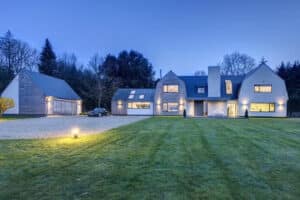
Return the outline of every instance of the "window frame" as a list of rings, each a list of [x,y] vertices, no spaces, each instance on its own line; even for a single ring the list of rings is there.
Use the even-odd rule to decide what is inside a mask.
[[[272,84],[254,84],[254,88],[253,88],[255,93],[268,93],[266,94],[271,93],[272,93]],[[263,87],[261,86],[265,87],[270,86],[271,89],[270,92],[263,92],[259,90],[260,91],[256,91],[256,87]]]
[[[151,102],[128,102],[127,105],[127,109],[137,109],[141,110],[150,109],[151,107]],[[134,108],[132,105],[135,103],[136,104],[148,104],[147,107],[139,108],[138,107]]]
[[[163,91],[164,93],[179,93],[179,84],[163,84]],[[177,91],[175,92],[170,91],[172,92],[170,92],[169,89],[170,86],[177,86]],[[165,89],[166,87],[166,91]]]
[[[205,94],[205,87],[197,87],[197,94]],[[203,92],[199,92],[199,89],[203,89]]]
[[[162,105],[162,110],[163,112],[167,112],[174,113],[179,111],[179,103],[177,102],[164,102]],[[173,111],[169,110],[170,105],[169,107],[169,104],[177,104],[177,110],[171,110]],[[166,110],[165,108],[166,106]]]
[[[229,95],[233,94],[233,90],[232,81],[230,80],[225,80],[225,86],[226,94]],[[230,85],[230,92],[228,91],[229,87]]]
[[[252,102],[250,103],[250,107],[249,111],[251,112],[266,113],[272,113],[276,112],[276,103],[274,102]],[[269,111],[253,111],[251,107],[252,104],[268,104],[269,106]],[[273,105],[273,109],[274,108],[271,112],[271,105]]]

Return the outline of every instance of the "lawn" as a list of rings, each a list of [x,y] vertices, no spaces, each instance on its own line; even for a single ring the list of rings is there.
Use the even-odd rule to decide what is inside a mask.
[[[109,131],[103,134],[81,137],[77,139],[69,138],[63,138],[39,140],[26,140],[0,141],[0,199],[122,199],[197,199],[201,198],[210,199],[300,199],[300,119],[239,119],[235,120],[209,119],[187,119],[168,117],[155,117],[140,122]]]

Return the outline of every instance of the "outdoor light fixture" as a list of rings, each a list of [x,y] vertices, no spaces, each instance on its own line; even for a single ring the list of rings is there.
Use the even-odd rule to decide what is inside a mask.
[[[72,127],[71,133],[74,139],[77,139],[79,136],[80,129],[76,127],[74,127],[73,129]]]

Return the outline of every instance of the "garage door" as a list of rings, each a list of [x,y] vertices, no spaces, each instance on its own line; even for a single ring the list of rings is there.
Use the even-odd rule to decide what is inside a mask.
[[[54,103],[53,114],[60,114],[73,115],[77,114],[77,102],[75,101],[63,100],[55,99],[53,103]]]

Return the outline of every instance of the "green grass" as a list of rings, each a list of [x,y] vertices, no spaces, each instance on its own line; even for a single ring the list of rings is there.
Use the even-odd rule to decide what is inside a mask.
[[[67,138],[62,138],[42,140],[26,140],[0,141],[0,199],[117,199],[274,199],[300,199],[300,119],[239,119],[235,120],[209,119],[187,119],[167,117],[155,117],[150,119],[109,131],[104,134],[82,137],[77,139]]]

